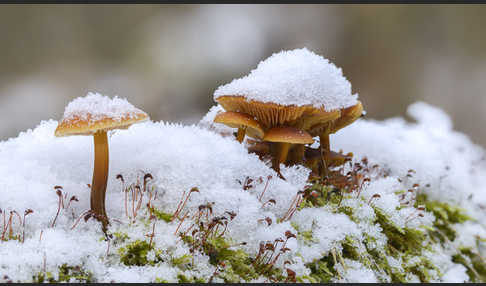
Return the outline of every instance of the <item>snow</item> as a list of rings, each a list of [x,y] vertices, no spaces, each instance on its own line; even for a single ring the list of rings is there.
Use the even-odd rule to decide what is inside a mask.
[[[82,120],[89,120],[92,122],[106,118],[110,118],[116,121],[119,121],[123,118],[133,118],[140,114],[144,114],[144,112],[130,104],[126,99],[116,96],[112,98],[96,93],[89,92],[85,97],[80,97],[73,99],[66,107],[64,113],[64,119],[79,118]]]
[[[413,183],[420,184],[420,192],[426,192],[433,199],[458,203],[464,206],[468,206],[473,202],[485,204],[486,200],[486,192],[483,180],[486,168],[486,154],[483,148],[475,144],[465,135],[453,130],[450,119],[441,109],[419,101],[408,108],[408,114],[418,122],[410,123],[401,118],[393,118],[380,122],[369,120],[359,120],[331,136],[331,148],[338,150],[342,149],[348,152],[353,152],[356,158],[368,157],[370,165],[378,164],[394,175],[385,181],[373,183],[382,185],[375,187],[369,186],[368,194],[372,195],[374,189],[396,189],[398,185],[397,178],[401,178],[410,189]],[[409,169],[414,170],[410,179],[406,176]],[[396,202],[388,201],[387,203],[396,205]]]
[[[466,282],[470,279],[469,278],[466,272],[467,270],[463,265],[455,264],[452,268],[447,271],[442,277],[442,282],[447,283],[462,283]]]
[[[192,194],[184,210],[195,211],[199,205],[214,202],[213,209],[215,216],[232,210],[238,215],[228,225],[228,235],[234,243],[247,242],[241,248],[254,255],[258,252],[259,243],[282,237],[288,229],[297,235],[296,224],[300,231],[311,231],[314,239],[310,242],[291,238],[288,243],[289,250],[275,265],[283,268],[283,261],[290,260],[291,264],[286,266],[300,275],[309,275],[309,269],[304,265],[340,247],[340,242],[349,237],[362,245],[365,235],[375,238],[374,246],[379,252],[388,241],[379,225],[373,223],[375,216],[372,206],[381,209],[398,226],[416,228],[432,224],[434,217],[429,213],[412,220],[407,219],[417,210],[410,206],[403,206],[395,191],[410,189],[415,182],[420,184],[418,190],[437,200],[456,203],[467,210],[468,214],[477,220],[454,226],[458,232],[457,245],[475,246],[475,236],[486,237],[486,229],[478,223],[486,218],[481,206],[486,203],[486,187],[482,181],[486,174],[483,149],[472,143],[468,137],[453,130],[449,117],[439,109],[424,103],[416,103],[409,108],[409,113],[417,122],[408,122],[398,117],[382,121],[360,120],[330,137],[332,149],[354,153],[355,161],[367,156],[370,165],[378,164],[389,173],[387,177],[375,176],[357,197],[344,199],[341,205],[353,207],[357,221],[343,214],[334,213],[328,208],[305,208],[296,212],[291,219],[279,222],[289,208],[298,191],[304,188],[310,171],[303,167],[280,167],[286,181],[281,180],[266,162],[251,154],[229,134],[221,136],[225,131],[211,128],[211,119],[222,108],[215,106],[198,125],[183,125],[149,121],[110,133],[110,167],[106,203],[113,230],[128,233],[129,242],[146,239],[152,224],[144,220],[129,225],[124,208],[124,197],[116,174],[122,174],[126,183],[132,183],[146,171],[154,177],[150,184],[159,192],[153,204],[168,214],[174,212],[184,192],[196,186],[200,192]],[[0,142],[0,209],[7,212],[15,210],[21,214],[27,209],[35,211],[26,218],[24,244],[14,240],[0,242],[0,276],[7,275],[15,281],[31,281],[32,275],[44,269],[54,272],[60,264],[80,265],[92,272],[97,282],[152,282],[157,278],[177,283],[177,275],[182,272],[188,276],[210,277],[215,269],[207,256],[195,253],[194,259],[198,269],[181,271],[170,264],[170,258],[190,254],[189,247],[174,234],[179,221],[168,223],[159,219],[155,226],[154,245],[163,252],[164,261],[153,266],[127,267],[117,260],[117,246],[111,244],[110,251],[97,222],[81,220],[78,226],[71,229],[77,217],[88,208],[93,162],[93,142],[89,137],[54,137],[57,121],[48,120],[14,138]],[[110,100],[100,95],[90,94],[84,99],[75,100],[66,109],[67,115],[87,110],[93,102],[107,101],[111,103],[110,108],[93,107],[100,113],[119,114],[119,110],[136,112],[132,106],[117,98]],[[356,261],[344,259],[345,267],[339,263],[334,267],[343,276],[338,282],[377,282],[384,277]],[[451,261],[452,250],[442,254],[430,253],[443,275],[437,281],[462,281],[468,278],[463,267]],[[50,227],[57,211],[58,198],[54,189],[58,184],[69,197],[75,195],[79,200],[60,213],[55,226]],[[247,178],[253,179],[252,187],[245,191],[242,186]],[[15,235],[23,228],[14,220]],[[180,227],[185,230],[191,225],[188,219]],[[275,199],[275,205],[262,205],[270,199]],[[262,221],[266,218],[273,220],[271,226]],[[415,170],[412,177],[406,176],[409,169]],[[388,260],[398,268],[400,261]],[[147,216],[144,208],[140,216]],[[371,199],[378,193],[380,198]]]
[[[198,122],[198,126],[218,133],[224,136],[229,136],[233,134],[235,130],[235,129],[228,126],[224,124],[214,122],[214,119],[218,113],[223,112],[225,111],[223,107],[221,105],[217,104],[217,105],[211,107],[205,116]]]
[[[343,76],[342,69],[337,67],[326,59],[305,48],[288,51],[283,51],[274,54],[258,64],[257,68],[251,71],[249,75],[235,80],[225,85],[218,87],[214,94],[215,101],[219,96],[230,95],[240,95],[249,100],[277,103],[283,105],[312,105],[318,108],[323,106],[326,111],[349,107],[356,104],[358,95],[352,94],[350,82]]]
[[[339,280],[339,282],[350,283],[377,283],[379,282],[376,277],[374,273],[369,269],[365,267],[360,263],[349,259],[345,259],[344,262],[348,268],[346,269],[340,264],[336,267],[339,273],[343,273],[343,279]]]

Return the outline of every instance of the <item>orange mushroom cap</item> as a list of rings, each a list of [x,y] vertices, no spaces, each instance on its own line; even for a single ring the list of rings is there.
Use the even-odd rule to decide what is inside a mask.
[[[64,115],[61,121],[58,125],[55,131],[55,136],[58,137],[74,135],[91,135],[99,131],[104,131],[116,129],[126,129],[132,124],[148,120],[149,116],[146,113],[130,104],[124,99],[116,97],[112,99],[106,96],[89,92],[87,96],[77,98],[70,103],[66,108]]]
[[[274,127],[267,131],[263,139],[265,141],[274,142],[278,142],[296,144],[312,144],[314,141],[311,135],[305,131],[292,127],[283,126],[285,127]]]
[[[263,128],[261,127],[260,123],[249,115],[244,113],[228,111],[228,112],[219,113],[214,117],[214,122],[221,123],[233,128],[239,128],[246,127],[246,133],[250,136],[254,138],[263,138],[264,134]]]
[[[362,104],[359,100],[356,104],[350,107],[346,108],[341,111],[341,117],[340,117],[334,121],[332,126],[331,133],[334,133],[343,128],[349,125],[359,118],[362,114],[363,112],[363,108]]]

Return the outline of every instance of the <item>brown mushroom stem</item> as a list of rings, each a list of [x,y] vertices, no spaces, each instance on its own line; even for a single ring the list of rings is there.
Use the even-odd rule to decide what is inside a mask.
[[[288,154],[289,149],[291,145],[290,143],[276,142],[275,141],[272,145],[274,155],[272,161],[272,167],[282,179],[286,179],[281,175],[280,170],[280,164],[286,161]]]
[[[94,165],[93,178],[91,188],[91,197],[90,201],[91,207],[91,211],[96,215],[98,215],[98,219],[102,222],[104,232],[108,224],[108,219],[105,207],[105,198],[109,167],[109,153],[107,132],[103,130],[97,132],[93,135],[94,139]]]
[[[242,143],[246,133],[246,127],[240,127],[238,128],[237,137],[237,141],[240,143]]]
[[[322,169],[321,176],[324,175],[328,176],[328,169],[327,165],[328,165],[327,159],[328,155],[328,152],[330,152],[330,145],[329,134],[326,132],[319,136],[320,142],[320,148],[322,164]]]
[[[289,155],[289,164],[293,165],[295,164],[299,164],[303,162],[305,154],[305,145],[303,144],[295,144],[295,145],[292,149]]]

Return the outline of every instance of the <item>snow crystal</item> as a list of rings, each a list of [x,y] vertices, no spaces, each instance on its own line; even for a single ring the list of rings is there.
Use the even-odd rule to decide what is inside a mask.
[[[350,82],[343,76],[342,69],[337,67],[326,59],[304,48],[276,53],[258,64],[257,68],[251,71],[249,75],[235,80],[218,88],[214,93],[214,99],[226,95],[240,95],[249,100],[277,103],[283,105],[312,105],[316,107],[324,107],[327,111],[351,106],[357,103],[357,94],[352,94]]]
[[[232,128],[224,124],[220,123],[216,123],[215,124],[214,119],[219,112],[223,112],[225,111],[221,105],[218,104],[210,108],[206,115],[198,122],[198,126],[218,133],[224,136],[230,136],[234,134],[235,128]]]
[[[440,282],[449,283],[463,283],[469,281],[469,277],[467,273],[466,274],[467,269],[462,265],[458,264],[456,264],[451,268],[442,276],[442,281]]]
[[[312,236],[316,239],[316,243],[311,244],[299,243],[299,251],[302,255],[305,262],[310,262],[321,257],[333,248],[337,246],[339,242],[343,240],[348,236],[352,236],[359,237],[361,234],[356,223],[350,220],[349,217],[343,214],[337,214],[321,209],[310,209],[306,208],[295,214],[293,220],[299,227],[299,231],[312,231]]]
[[[345,274],[343,279],[338,282],[351,283],[375,283],[379,282],[376,277],[373,271],[367,268],[359,262],[352,260],[348,259],[344,259],[344,261],[346,268],[341,264],[336,264],[335,267],[338,272]]]
[[[133,118],[137,115],[144,114],[143,111],[135,107],[126,100],[117,96],[113,98],[96,93],[89,92],[85,97],[78,97],[71,101],[66,107],[64,113],[64,119],[69,119],[74,117],[78,117],[84,120],[96,121],[105,118],[111,118],[119,121],[123,117]]]

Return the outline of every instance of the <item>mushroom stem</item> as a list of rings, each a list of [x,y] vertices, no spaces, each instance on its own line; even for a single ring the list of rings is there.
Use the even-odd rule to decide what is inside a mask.
[[[285,162],[287,158],[289,149],[291,145],[290,143],[279,142],[275,142],[271,145],[273,145],[273,149],[274,155],[272,161],[272,167],[282,179],[286,179],[281,175],[280,170],[280,164]]]
[[[238,130],[237,136],[237,140],[239,143],[243,143],[242,142],[245,136],[246,131],[246,127],[239,127]]]
[[[290,152],[289,157],[289,164],[293,165],[296,164],[302,163],[304,158],[305,152],[305,145],[303,144],[295,144],[295,145]]]
[[[91,209],[94,214],[98,215],[98,219],[102,222],[103,231],[107,230],[108,220],[105,207],[105,198],[109,167],[109,153],[107,132],[103,130],[102,131],[98,131],[93,135],[94,139],[94,165],[93,178],[91,188],[91,200],[90,198]]]
[[[327,159],[329,151],[330,151],[330,145],[329,134],[326,132],[319,136],[320,142],[320,146],[322,165],[322,169],[321,176],[325,174],[327,177],[328,173],[328,166],[327,168],[328,163]]]

